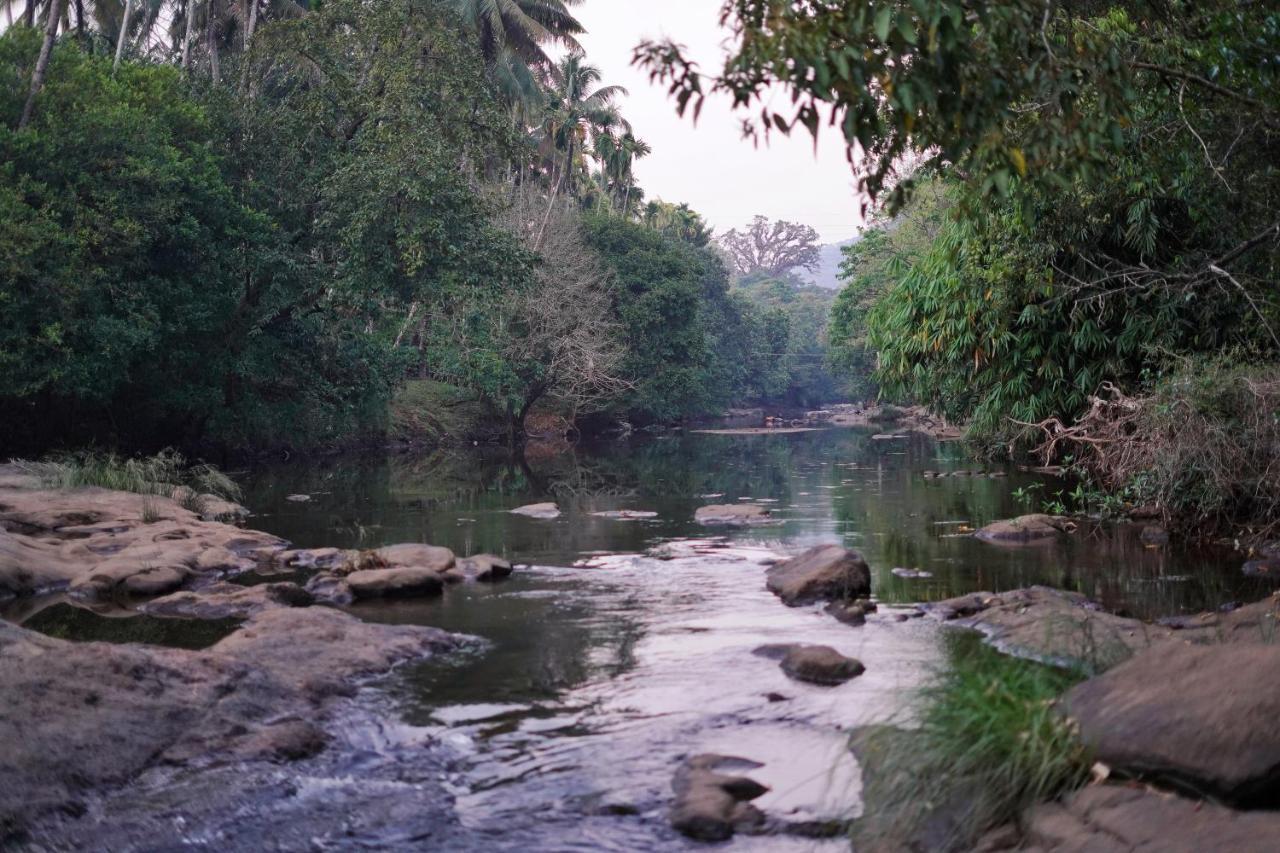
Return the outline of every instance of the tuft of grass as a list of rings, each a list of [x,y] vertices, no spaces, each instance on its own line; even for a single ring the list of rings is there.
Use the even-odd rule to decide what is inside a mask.
[[[1093,761],[1070,724],[1055,708],[1056,700],[1084,674],[1008,657],[981,643],[974,634],[948,637],[948,664],[919,694],[913,709],[916,721],[914,728],[878,727],[855,734],[853,747],[863,765],[865,816],[854,825],[855,842],[869,849],[969,850],[985,831],[1017,819],[1024,809],[1085,784]]]
[[[205,493],[229,500],[240,500],[240,489],[228,476],[207,464],[188,465],[187,460],[177,451],[165,450],[152,456],[140,457],[123,457],[116,454],[85,451],[54,457],[37,462],[14,460],[12,464],[35,476],[48,488],[66,489],[93,486],[138,494],[173,498],[188,510],[202,512]],[[148,507],[144,504],[144,521]]]
[[[160,510],[155,501],[153,496],[145,495],[142,502],[141,516],[143,523],[148,524],[154,523],[160,521],[163,517]]]

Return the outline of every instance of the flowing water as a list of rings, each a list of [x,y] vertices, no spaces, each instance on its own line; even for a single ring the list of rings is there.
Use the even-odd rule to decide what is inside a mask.
[[[1190,612],[1262,594],[1220,555],[1142,547],[1133,530],[1094,525],[1061,543],[1025,548],[987,546],[966,534],[985,523],[1029,511],[1021,495],[1066,490],[1061,481],[966,459],[961,446],[914,435],[886,440],[844,429],[781,435],[679,435],[562,452],[526,453],[522,460],[485,452],[349,457],[266,466],[244,474],[253,525],[307,547],[432,542],[465,554],[496,552],[528,566],[503,584],[453,586],[441,599],[360,605],[352,612],[369,620],[430,625],[485,638],[484,650],[401,669],[370,687],[330,755],[291,769],[289,806],[268,797],[237,803],[237,830],[218,829],[223,845],[269,836],[287,848],[300,838],[316,848],[397,847],[478,850],[670,850],[692,846],[666,826],[671,777],[684,757],[706,752],[740,756],[763,765],[749,774],[771,788],[759,801],[777,835],[736,837],[732,850],[839,849],[840,838],[817,838],[858,813],[861,780],[843,735],[853,725],[908,719],[907,696],[941,660],[938,626],[904,605],[980,589],[996,591],[1039,583],[1078,590],[1117,610],[1148,618]],[[818,542],[840,542],[863,551],[881,609],[862,627],[844,626],[815,607],[787,608],[763,588],[766,562]],[[840,687],[794,683],[753,648],[780,642],[823,643],[862,660],[868,671]],[[698,506],[751,500],[772,508],[774,524],[725,532],[702,529],[691,520]],[[93,616],[72,618],[63,603],[29,616],[30,626],[68,636],[94,637]],[[559,502],[561,517],[543,521],[510,514],[513,507],[547,499]],[[447,819],[423,792],[424,779],[448,792]],[[621,520],[591,514],[624,509],[656,512],[653,519]],[[143,784],[174,791],[192,783],[161,776]],[[213,813],[188,815],[191,826],[218,823]],[[335,823],[334,810],[364,816]],[[139,629],[166,636],[143,621]]]

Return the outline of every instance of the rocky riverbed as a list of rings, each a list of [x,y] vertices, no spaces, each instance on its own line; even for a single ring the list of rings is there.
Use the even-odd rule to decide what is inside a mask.
[[[344,849],[354,846],[468,849],[542,849],[566,842],[598,849],[666,850],[732,836],[738,849],[835,848],[860,808],[857,766],[843,748],[841,731],[894,719],[927,672],[935,623],[977,629],[1002,650],[1058,665],[1084,665],[1099,673],[1062,701],[1108,770],[1107,781],[1031,813],[1024,824],[993,831],[986,848],[1089,849],[1129,825],[1125,849],[1161,849],[1179,839],[1255,837],[1270,830],[1277,763],[1265,720],[1275,717],[1273,678],[1236,678],[1273,668],[1276,599],[1149,623],[1107,612],[1083,596],[1044,587],[968,594],[909,609],[871,600],[874,584],[932,584],[930,571],[873,569],[858,553],[839,546],[738,545],[785,532],[793,513],[768,499],[711,504],[723,494],[707,494],[688,514],[715,536],[665,539],[647,552],[583,556],[575,569],[539,568],[532,586],[507,558],[415,543],[297,550],[282,539],[222,522],[244,511],[211,501],[197,514],[168,499],[94,490],[49,491],[16,470],[0,468],[0,593],[17,597],[9,612],[31,613],[60,600],[110,619],[198,621],[213,632],[197,649],[60,640],[0,621],[0,742],[14,744],[0,764],[0,830],[48,849],[134,849],[193,844],[229,849]],[[589,627],[590,676],[573,675],[569,689],[513,691],[507,682],[530,675],[528,659],[560,667],[559,658],[527,655],[529,619]],[[1079,536],[1064,518],[1033,516],[987,524],[973,540],[979,554],[1046,553]],[[661,512],[633,506],[544,506],[515,516],[532,532],[596,523],[623,530],[666,523]],[[406,714],[403,693],[428,684],[412,703],[429,711]],[[407,665],[414,674],[388,681],[384,674]]]

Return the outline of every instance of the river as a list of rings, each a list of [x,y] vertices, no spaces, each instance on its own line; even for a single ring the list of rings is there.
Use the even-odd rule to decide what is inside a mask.
[[[183,837],[214,837],[230,850],[264,838],[263,846],[477,850],[670,850],[696,846],[668,828],[671,777],[683,758],[707,751],[743,757],[764,765],[749,774],[771,788],[758,802],[779,835],[735,837],[729,850],[843,850],[841,838],[814,838],[859,813],[861,777],[844,744],[849,727],[910,719],[909,696],[942,660],[942,630],[906,605],[969,592],[1044,584],[1081,591],[1115,610],[1150,619],[1261,595],[1221,554],[1142,546],[1133,529],[1096,525],[1058,544],[1026,548],[991,547],[966,534],[988,522],[1030,511],[1027,494],[1050,497],[1066,488],[1061,480],[968,459],[962,446],[914,434],[879,440],[866,430],[835,429],[778,435],[673,434],[565,450],[533,449],[518,460],[493,451],[348,456],[265,465],[240,474],[254,526],[305,546],[371,547],[400,542],[432,542],[465,554],[492,552],[526,565],[503,584],[453,586],[439,599],[355,606],[353,612],[368,620],[430,625],[480,637],[484,646],[458,657],[405,667],[365,688],[329,755],[285,770],[290,795],[240,798],[230,823],[215,807],[182,809]],[[763,588],[766,562],[822,541],[859,548],[871,566],[878,611],[861,627],[844,626],[815,607],[787,608]],[[866,674],[836,688],[793,682],[753,648],[781,642],[825,643],[864,662]],[[24,616],[27,626],[65,636],[181,642],[184,631],[148,618],[103,618],[59,604]],[[699,528],[692,515],[702,504],[757,502],[771,508],[774,524],[728,531]],[[517,505],[557,501],[561,517],[543,521],[509,513]],[[194,780],[155,777],[147,790],[200,791]],[[592,515],[613,510],[654,511],[654,518],[625,520]],[[246,780],[246,788],[284,783],[277,779]],[[444,800],[423,793],[428,784],[448,793]]]

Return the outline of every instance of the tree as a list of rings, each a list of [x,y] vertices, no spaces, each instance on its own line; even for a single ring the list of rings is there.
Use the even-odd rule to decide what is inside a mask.
[[[780,220],[772,223],[765,217],[757,215],[744,231],[730,230],[717,241],[729,258],[734,271],[739,277],[759,272],[777,277],[796,269],[814,270],[820,261],[817,231],[809,226]]]
[[[35,101],[43,87],[54,42],[56,37],[59,20],[59,13],[63,0],[52,0],[42,44],[32,75],[29,92],[17,124],[17,129],[22,130],[29,124],[34,108]],[[28,26],[33,20],[34,0],[28,5]]]
[[[642,217],[643,223],[650,228],[699,248],[707,246],[711,242],[712,232],[699,213],[691,209],[687,203],[673,204],[657,199],[645,205]]]

